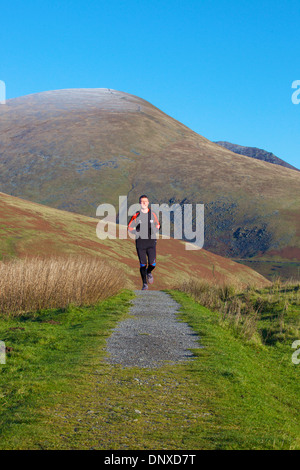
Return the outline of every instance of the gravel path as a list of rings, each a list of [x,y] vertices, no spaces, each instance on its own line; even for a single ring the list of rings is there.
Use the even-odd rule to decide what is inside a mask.
[[[166,363],[175,363],[189,359],[193,357],[192,352],[188,349],[193,349],[201,347],[199,343],[199,337],[187,324],[178,320],[176,314],[180,310],[180,305],[167,293],[160,291],[142,291],[139,290],[135,291],[137,297],[130,302],[134,303],[129,312],[132,317],[120,322],[107,341],[106,351],[110,354],[106,361],[112,364],[119,364],[128,367],[138,366],[144,368],[152,368],[161,366]]]

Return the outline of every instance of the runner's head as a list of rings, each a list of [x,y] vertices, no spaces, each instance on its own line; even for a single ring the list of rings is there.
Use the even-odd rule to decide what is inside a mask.
[[[141,195],[139,199],[139,202],[141,206],[141,210],[143,211],[144,210],[146,211],[148,208],[149,204],[149,200],[147,196],[145,195]]]

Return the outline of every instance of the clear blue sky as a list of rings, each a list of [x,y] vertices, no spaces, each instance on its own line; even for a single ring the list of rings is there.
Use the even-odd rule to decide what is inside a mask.
[[[9,2],[0,0],[0,34],[1,46],[0,79],[6,82],[7,99],[42,91],[69,88],[111,88],[133,94],[145,99],[195,131],[211,140],[225,140],[242,145],[259,147],[272,152],[300,169],[300,105],[292,104],[292,82],[300,79],[300,0],[180,0],[98,0],[94,1],[72,0],[13,0]]]

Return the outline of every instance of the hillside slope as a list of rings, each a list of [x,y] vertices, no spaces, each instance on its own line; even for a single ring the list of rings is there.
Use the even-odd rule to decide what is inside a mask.
[[[12,257],[33,257],[63,256],[74,254],[85,254],[100,257],[124,269],[124,274],[128,279],[128,288],[139,288],[141,283],[140,279],[138,259],[136,253],[134,239],[98,240],[96,233],[96,229],[99,219],[93,218],[51,208],[0,193],[0,247],[1,259],[8,259]],[[192,275],[196,277],[213,281],[217,283],[230,282],[237,282],[243,285],[252,284],[258,286],[268,285],[268,281],[252,269],[203,250],[191,251],[185,250],[185,243],[179,240],[167,239],[160,239],[158,242],[154,289],[160,289],[169,288]]]
[[[205,248],[218,254],[236,259],[266,261],[275,270],[279,260],[283,263],[300,263],[300,172],[262,161],[236,154],[204,138],[142,99],[125,93],[107,89],[71,89],[45,92],[9,100],[1,107],[0,120],[0,191],[53,207],[94,217],[99,203],[110,203],[118,207],[118,195],[128,195],[128,205],[135,203],[140,194],[146,193],[154,203],[205,203]]]

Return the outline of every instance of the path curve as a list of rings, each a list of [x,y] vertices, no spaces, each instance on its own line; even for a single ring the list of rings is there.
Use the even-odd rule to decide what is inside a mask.
[[[128,367],[135,367],[150,368],[162,366],[167,363],[173,364],[178,362],[187,360],[192,358],[193,354],[189,349],[196,349],[200,347],[199,340],[199,336],[185,323],[179,320],[176,315],[181,306],[167,293],[160,291],[143,291],[137,290],[135,292],[137,297],[131,301],[133,304],[129,311],[131,317],[121,321],[113,331],[112,335],[107,340],[106,351],[110,354],[105,360],[112,364],[118,364]]]

